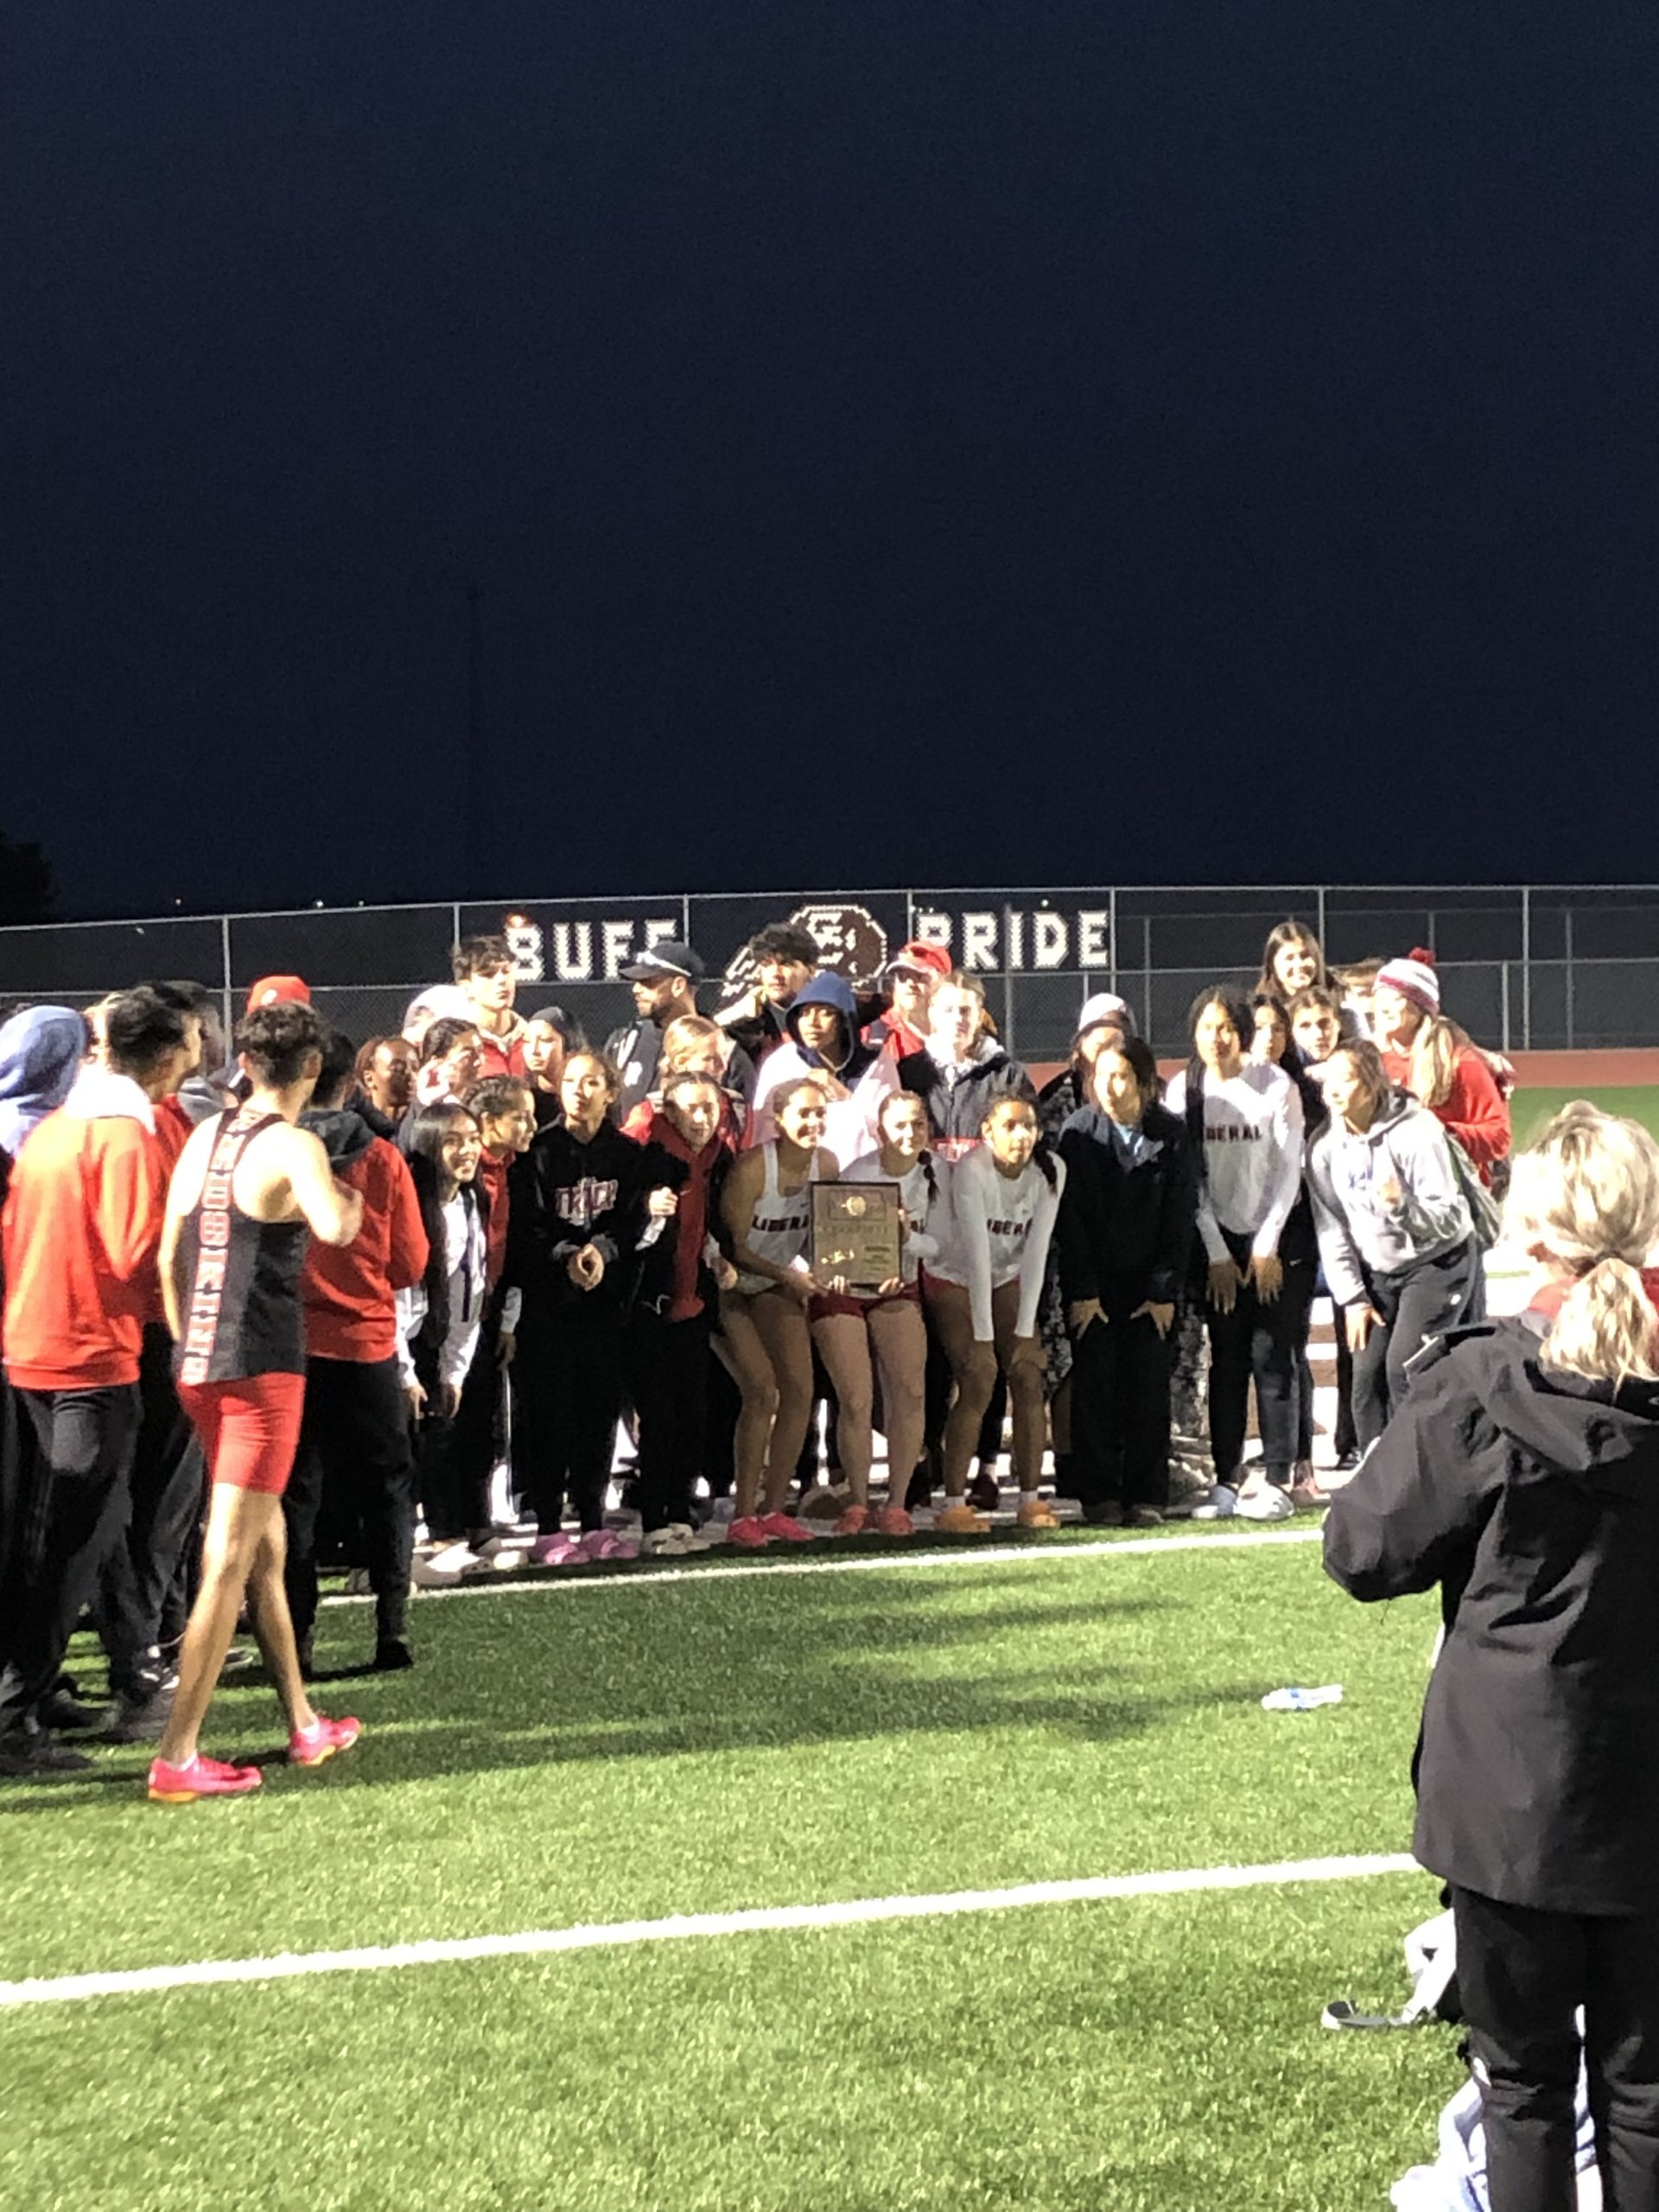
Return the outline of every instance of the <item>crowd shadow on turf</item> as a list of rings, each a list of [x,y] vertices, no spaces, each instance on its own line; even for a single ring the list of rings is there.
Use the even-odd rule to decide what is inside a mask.
[[[646,1619],[632,1611],[494,1602],[420,1610],[418,1666],[391,1676],[332,1663],[316,1681],[355,1685],[351,1700],[326,1701],[363,1719],[363,1745],[302,1786],[349,1789],[503,1770],[760,1751],[782,1752],[881,1738],[1038,1730],[1091,1745],[1137,1738],[1180,1713],[1258,1699],[1268,1682],[1217,1676],[1177,1686],[1160,1678],[1160,1639],[1141,1638],[1128,1655],[1101,1642],[1099,1630],[1191,1611],[1178,1599],[1147,1593],[1045,1603],[1014,1567],[935,1602],[851,1577],[794,1584],[787,1604],[734,1609],[729,1600],[706,1614]],[[246,1682],[222,1693],[207,1727],[215,1755],[261,1763],[282,1788],[286,1756],[264,1686]],[[149,1753],[110,1751],[96,1772],[0,1789],[0,1815],[104,1800],[111,1786],[135,1787]],[[991,1637],[1003,1647],[982,1674],[972,1670],[971,1648]],[[389,1732],[417,1719],[422,1729],[404,1738]],[[926,1659],[950,1652],[948,1667],[929,1670]],[[1172,1624],[1167,1649],[1184,1648]]]

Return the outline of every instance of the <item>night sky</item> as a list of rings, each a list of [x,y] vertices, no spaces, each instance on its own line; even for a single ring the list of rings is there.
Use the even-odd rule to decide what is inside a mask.
[[[467,890],[467,588],[479,586],[491,819],[480,892],[508,899],[611,890],[911,883],[1652,879],[1656,589],[1659,18],[1649,5],[1298,5],[1298,0],[682,0],[196,6],[74,3],[12,10],[0,44],[0,299],[3,305],[0,830],[48,845],[67,914],[442,896]]]

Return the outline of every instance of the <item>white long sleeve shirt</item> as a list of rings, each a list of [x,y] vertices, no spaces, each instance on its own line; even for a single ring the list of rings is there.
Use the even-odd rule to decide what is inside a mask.
[[[1002,1173],[988,1145],[982,1144],[957,1162],[950,1172],[949,1212],[938,1258],[930,1263],[930,1273],[969,1290],[975,1341],[994,1342],[992,1291],[1017,1278],[1021,1287],[1015,1334],[1028,1338],[1035,1332],[1048,1253],[1065,1176],[1065,1161],[1052,1157],[1053,1185],[1033,1160],[1016,1179]]]
[[[1198,1227],[1209,1261],[1217,1263],[1230,1256],[1223,1231],[1249,1238],[1252,1257],[1275,1256],[1280,1238],[1300,1192],[1302,1166],[1304,1118],[1300,1092],[1283,1071],[1273,1064],[1246,1064],[1236,1076],[1224,1082],[1206,1071],[1204,1080],[1204,1154]],[[1184,1070],[1171,1082],[1165,1103],[1172,1114],[1185,1116],[1187,1078]]]

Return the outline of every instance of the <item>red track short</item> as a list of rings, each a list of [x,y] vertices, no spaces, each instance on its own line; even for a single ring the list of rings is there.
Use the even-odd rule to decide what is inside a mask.
[[[211,1482],[280,1497],[289,1478],[300,1432],[304,1395],[304,1376],[288,1372],[273,1372],[203,1384],[179,1384],[179,1399],[203,1440]]]

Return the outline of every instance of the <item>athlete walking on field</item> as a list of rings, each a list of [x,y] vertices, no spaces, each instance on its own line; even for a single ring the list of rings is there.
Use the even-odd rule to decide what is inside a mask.
[[[159,1255],[167,1318],[178,1346],[180,1399],[202,1436],[212,1484],[200,1589],[186,1631],[172,1715],[149,1774],[149,1796],[162,1803],[245,1793],[260,1786],[261,1770],[201,1757],[196,1741],[244,1601],[289,1726],[289,1762],[314,1765],[356,1742],[359,1722],[318,1716],[305,1693],[284,1587],[285,1539],[282,1501],[301,1429],[306,1358],[299,1276],[310,1233],[329,1245],[349,1245],[362,1222],[363,1196],[336,1181],[320,1139],[294,1126],[310,1098],[322,1064],[322,1024],[308,1006],[282,1004],[257,1009],[238,1027],[238,1062],[251,1087],[245,1103],[203,1123],[187,1145],[172,1179]]]

